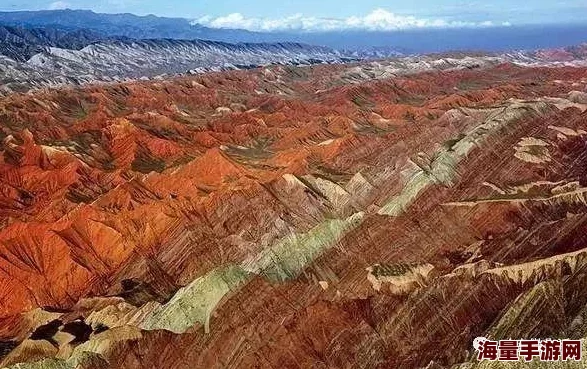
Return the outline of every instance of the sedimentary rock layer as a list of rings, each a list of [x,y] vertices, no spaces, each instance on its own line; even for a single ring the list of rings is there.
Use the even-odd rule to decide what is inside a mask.
[[[0,367],[39,368],[364,368],[474,367],[472,342],[475,337],[585,337],[586,269],[587,107],[581,98],[587,89],[587,69],[578,66],[534,67],[495,63],[462,67],[471,60],[458,59],[454,68],[431,68],[419,73],[397,73],[394,61],[305,67],[276,66],[171,79],[14,94],[1,99],[2,142],[0,178]]]

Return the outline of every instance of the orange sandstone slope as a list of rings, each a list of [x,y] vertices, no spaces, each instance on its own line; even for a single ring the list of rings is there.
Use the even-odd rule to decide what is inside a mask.
[[[140,82],[9,95],[1,100],[2,142],[0,172],[0,368],[27,361],[32,367],[64,368],[386,368],[449,367],[471,361],[473,337],[587,337],[587,328],[579,318],[585,314],[585,232],[587,228],[587,68],[525,68],[509,65],[372,79],[371,74],[380,64],[295,68],[278,66],[154,82]]]

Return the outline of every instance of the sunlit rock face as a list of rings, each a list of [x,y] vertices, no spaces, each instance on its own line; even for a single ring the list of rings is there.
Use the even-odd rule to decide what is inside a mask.
[[[264,65],[303,65],[341,63],[359,59],[329,48],[291,42],[275,43],[231,43],[202,40],[182,40],[160,39],[138,40],[112,37],[108,38],[82,30],[70,33],[59,32],[47,38],[46,30],[40,29],[31,30],[0,27],[0,37],[3,41],[0,45],[0,94],[41,88],[98,82],[119,82],[133,79],[138,80],[161,79],[180,74],[196,74],[214,71],[249,69]],[[41,33],[41,37],[35,36],[34,33]]]
[[[525,66],[461,56],[356,63],[297,67],[284,65],[166,79],[9,94],[0,100],[1,141],[0,162],[0,368],[355,368],[486,367],[473,361],[473,338],[586,337],[586,327],[587,115],[582,93],[587,92],[587,70],[577,58],[563,61],[569,65]]]

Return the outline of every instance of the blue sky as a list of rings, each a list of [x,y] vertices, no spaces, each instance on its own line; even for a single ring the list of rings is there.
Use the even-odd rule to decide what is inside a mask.
[[[486,26],[508,24],[587,22],[587,0],[567,0],[563,1],[533,0],[522,1],[508,0],[481,1],[475,0],[413,0],[409,1],[353,0],[201,0],[48,0],[0,0],[0,10],[32,10],[66,8],[91,10],[110,13],[128,12],[140,15],[150,14],[190,18],[208,26],[230,28],[235,27],[261,31],[288,30],[334,30],[347,28],[366,29],[394,29],[427,27],[432,26],[437,27]]]

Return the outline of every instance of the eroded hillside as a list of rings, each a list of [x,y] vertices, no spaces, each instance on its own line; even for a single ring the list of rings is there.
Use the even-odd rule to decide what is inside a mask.
[[[306,67],[274,66],[150,82],[140,82],[9,95],[0,100],[2,135],[0,182],[0,367],[40,368],[364,368],[474,367],[472,341],[476,336],[586,338],[587,274],[587,68],[575,66],[529,67],[465,57],[413,60],[410,74],[392,61]]]

